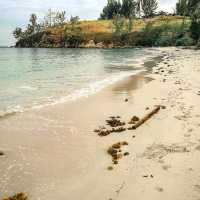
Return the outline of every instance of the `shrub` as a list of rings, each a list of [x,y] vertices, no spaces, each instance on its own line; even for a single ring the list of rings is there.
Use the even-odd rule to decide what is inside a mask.
[[[176,40],[176,44],[174,45],[179,46],[192,46],[194,44],[194,40],[189,36],[188,35],[184,35],[184,36]]]
[[[169,46],[173,45],[173,40],[172,36],[168,35],[170,34],[164,34],[166,35],[161,35],[157,40],[155,43],[156,46]]]

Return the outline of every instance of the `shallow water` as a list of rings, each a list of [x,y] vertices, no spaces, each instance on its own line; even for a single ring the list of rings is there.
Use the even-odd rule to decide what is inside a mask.
[[[145,70],[145,67],[141,64],[146,60],[151,59],[158,51],[154,49],[73,49],[28,49],[0,48],[0,117],[6,113],[16,111],[22,111],[25,109],[66,101],[77,98],[81,96],[86,96],[96,92],[106,86],[121,79],[126,76],[136,73],[140,70]]]

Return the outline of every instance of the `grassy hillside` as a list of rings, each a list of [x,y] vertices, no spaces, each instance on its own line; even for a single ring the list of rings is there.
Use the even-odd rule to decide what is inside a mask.
[[[189,27],[190,22],[189,18],[185,20],[184,28],[183,25],[183,17],[179,16],[161,16],[148,19],[135,19],[133,22],[132,31],[128,33],[119,35],[115,34],[113,22],[112,20],[101,20],[81,21],[73,25],[69,23],[65,23],[64,25],[47,28],[43,33],[38,34],[31,39],[27,46],[27,41],[22,41],[17,44],[19,46],[23,46],[25,43],[25,46],[48,47],[92,47],[96,44],[103,43],[104,47],[108,47],[108,45],[112,44],[111,47],[127,46],[154,46],[156,41],[147,42],[146,45],[142,40],[148,37],[152,37],[149,39],[152,40],[152,38],[159,39],[155,37],[165,35],[164,39],[171,40],[170,47],[174,41],[168,37],[174,37],[174,30],[178,35],[182,31],[188,36],[185,30],[185,28]],[[94,41],[94,44],[87,46],[90,41]],[[168,42],[164,45],[168,47]]]
[[[76,26],[76,27],[80,27],[85,34],[107,33],[112,33],[113,31],[113,21],[111,20],[90,20],[88,21],[80,21]],[[154,27],[155,26],[159,26],[163,24],[167,23],[171,25],[177,24],[181,25],[183,21],[183,17],[181,16],[158,16],[160,17],[156,17],[148,19],[135,19],[133,23],[132,31],[141,31],[148,23],[152,23]],[[47,29],[53,33],[54,34],[58,34],[61,30],[61,32],[65,30],[68,26],[69,24],[66,23],[66,24],[61,27],[55,27],[49,28]],[[189,20],[190,19],[187,19],[187,23]]]

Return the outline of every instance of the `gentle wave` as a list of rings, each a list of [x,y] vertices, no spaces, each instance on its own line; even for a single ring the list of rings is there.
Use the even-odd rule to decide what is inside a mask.
[[[135,75],[143,71],[144,70],[135,70],[131,72],[122,72],[116,75],[116,74],[102,80],[89,84],[89,86],[81,89],[75,90],[73,93],[66,96],[64,96],[58,99],[53,99],[49,98],[49,101],[41,104],[35,105],[33,105],[27,108],[27,107],[22,108],[24,107],[17,106],[6,111],[0,111],[0,119],[6,118],[14,115],[20,112],[28,111],[32,109],[39,109],[48,106],[53,106],[61,103],[65,103],[70,101],[74,101],[80,98],[84,97],[88,97],[102,90],[110,85],[111,85],[123,79],[132,75]]]
[[[57,104],[64,103],[70,101],[74,101],[80,98],[84,97],[88,97],[102,90],[110,85],[111,85],[123,79],[132,75],[135,75],[143,71],[144,70],[134,70],[134,72],[121,73],[117,75],[107,78],[104,79],[90,84],[89,85],[88,87],[76,90],[71,94],[60,98],[56,100],[52,100],[52,102],[39,105],[33,106],[32,109],[36,109],[41,108],[47,106],[52,106]]]
[[[65,95],[65,94],[60,97],[58,96],[62,94],[50,96],[50,95],[40,99],[37,101],[30,102],[29,105],[19,104],[17,107],[17,103],[13,107],[8,105],[7,109],[0,111],[0,119],[1,119],[15,115],[17,113],[27,111],[33,109],[39,109],[46,106],[50,106],[70,101],[74,101],[82,97],[87,97],[96,93],[110,85],[127,77],[138,73],[146,70],[143,64],[147,61],[154,59],[156,56],[160,55],[160,51],[157,51],[152,54],[152,50],[145,52],[141,55],[136,57],[132,57],[128,56],[125,60],[116,59],[113,57],[107,64],[110,65],[109,70],[115,70],[105,74],[107,78],[90,83],[84,88],[76,89],[74,87],[74,91],[69,94]],[[35,85],[27,84],[27,85],[23,84],[20,86],[18,86],[18,89],[22,90],[24,94],[28,91],[28,94],[33,94],[32,91],[36,91],[40,89]],[[76,78],[77,73],[73,76]],[[56,77],[61,75],[59,73]],[[82,64],[80,61],[80,67]],[[105,65],[101,67],[103,68],[105,66]]]

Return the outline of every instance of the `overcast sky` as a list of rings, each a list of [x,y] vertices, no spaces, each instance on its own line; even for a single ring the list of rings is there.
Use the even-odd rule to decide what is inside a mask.
[[[81,19],[97,19],[103,7],[106,4],[107,0],[0,0],[0,46],[4,45],[11,45],[15,42],[12,35],[12,32],[16,26],[24,27],[27,23],[28,20],[31,13],[35,13],[42,18],[50,7],[55,10],[66,10],[68,18],[71,15],[75,16],[76,15],[80,16]],[[165,10],[170,12],[172,12],[175,7],[176,0],[159,0],[159,9]]]

